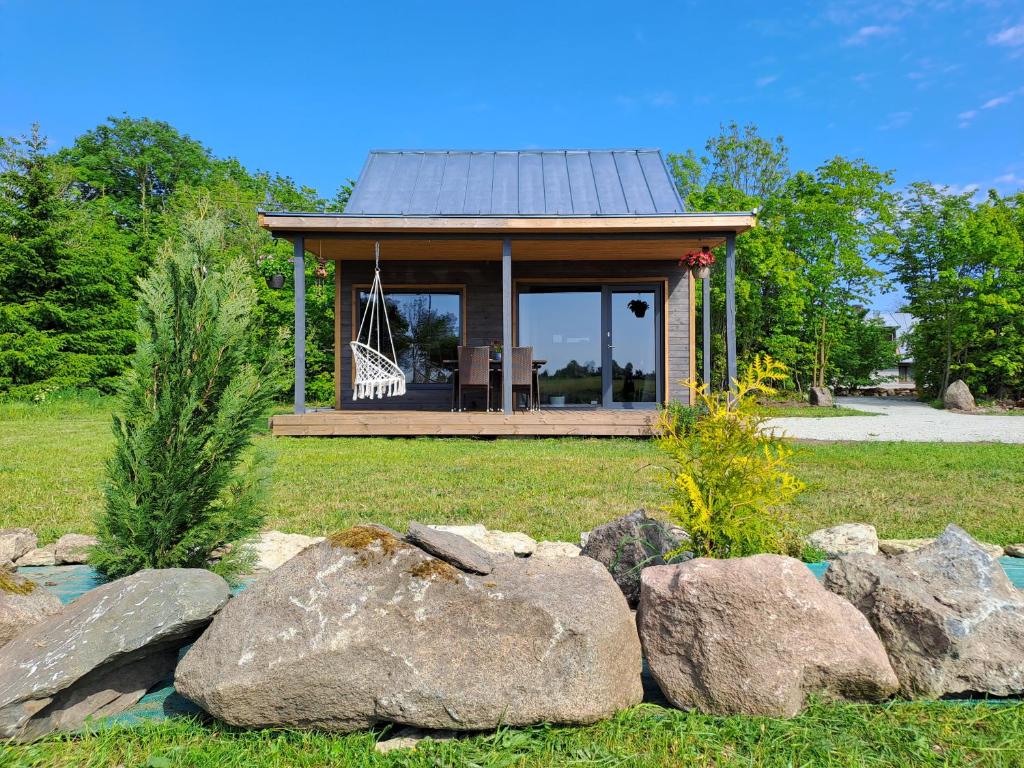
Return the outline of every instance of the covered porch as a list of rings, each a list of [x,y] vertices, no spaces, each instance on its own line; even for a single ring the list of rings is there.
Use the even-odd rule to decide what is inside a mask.
[[[493,210],[500,180],[495,169],[512,154],[518,158],[516,206],[522,209],[524,174],[529,168],[527,153],[469,153],[466,169],[485,161],[491,175],[487,205],[469,202],[469,189],[450,215],[438,211],[454,165],[451,153],[389,153],[400,157],[370,157],[345,214],[260,212],[260,225],[294,244],[295,360],[294,413],[272,418],[274,435],[520,435],[643,436],[651,434],[660,403],[689,400],[683,381],[695,376],[695,280],[679,258],[702,247],[725,245],[729,371],[735,371],[733,284],[736,234],[754,225],[753,213],[685,214],[658,154],[660,178],[640,150],[612,154],[622,210],[576,215],[571,207],[559,213],[466,213],[465,207]],[[372,277],[377,243],[388,317],[396,328],[396,357],[407,383],[405,396],[367,400],[354,398],[355,369],[349,342],[355,340]],[[305,391],[305,277],[307,258],[334,262],[334,408],[307,409]],[[466,395],[462,411],[456,409],[459,378],[455,361],[459,347],[490,347],[494,396]],[[510,354],[498,354],[518,347],[528,347],[538,364],[532,409],[513,390]],[[423,182],[424,166],[445,154],[438,197],[431,210],[409,210]],[[575,153],[532,153],[541,160],[541,178],[562,168],[571,183]],[[644,194],[626,203],[622,178],[632,162],[646,165]],[[602,185],[594,156],[585,178],[595,190]],[[558,205],[557,198],[544,193],[544,205]],[[403,163],[411,170],[402,193]]]

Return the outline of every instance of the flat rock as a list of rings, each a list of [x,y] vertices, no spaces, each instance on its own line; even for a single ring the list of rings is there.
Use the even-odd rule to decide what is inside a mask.
[[[242,546],[253,558],[253,570],[259,572],[272,571],[279,567],[306,548],[323,540],[323,537],[312,537],[300,534],[291,534],[274,530],[266,532],[262,532],[252,540],[245,542]]]
[[[581,548],[569,542],[555,541],[540,541],[532,557],[575,557],[580,555]]]
[[[947,410],[972,411],[976,409],[975,399],[964,381],[958,379],[949,385],[944,393],[943,400],[944,405]]]
[[[543,723],[593,723],[642,700],[640,647],[632,617],[619,590],[600,564],[585,558],[503,558],[487,576],[468,574],[381,530],[361,525],[328,537],[252,585],[229,603],[177,667],[176,689],[219,719],[238,726],[310,728],[346,732],[386,723],[463,731]]]
[[[492,559],[488,552],[467,539],[454,533],[433,529],[415,522],[410,522],[405,540],[432,555],[466,572],[484,575],[490,573],[493,568]]]
[[[479,524],[473,525],[428,525],[432,529],[455,534],[464,538],[490,553],[495,554],[525,557],[532,555],[538,544],[533,538],[522,532],[507,532],[499,530],[490,530]]]
[[[46,618],[61,612],[63,606],[58,598],[37,585],[34,581],[0,569],[0,646],[4,645],[17,635]]]
[[[0,529],[0,568],[16,561],[28,552],[36,548],[37,544],[37,537],[31,529],[25,528]]]
[[[59,538],[55,544],[55,554],[56,564],[80,564],[87,563],[90,549],[98,544],[98,538],[91,536],[74,533],[69,533]]]
[[[642,508],[589,531],[581,554],[601,562],[609,571],[633,608],[638,604],[640,596],[640,578],[642,570],[651,566],[664,565],[666,555],[686,545],[689,539],[683,539],[663,522],[649,517]],[[690,552],[674,557],[672,562],[681,562],[691,557]]]
[[[1019,544],[1014,544],[1006,546],[1004,550],[1006,556],[1017,558],[1024,558],[1024,542]]]
[[[197,569],[164,569],[143,571],[93,589],[64,608],[63,612],[37,623],[0,648],[0,738],[33,739],[55,730],[70,730],[80,727],[88,716],[101,717],[123,711],[137,702],[152,685],[171,676],[181,646],[192,641],[228,600],[228,584],[213,572]]]
[[[409,727],[403,727],[394,732],[386,739],[376,742],[375,751],[382,754],[386,754],[393,751],[415,749],[424,741],[447,741],[455,738],[457,734],[451,731],[427,730]]]
[[[880,701],[896,691],[898,682],[882,645],[865,618],[852,604],[825,590],[802,562],[778,555],[757,556],[720,560],[701,558],[679,565],[649,567],[643,571],[638,624],[645,655],[652,675],[669,701],[678,707],[716,715],[742,714],[789,717],[801,712],[810,694],[829,700]]]
[[[823,580],[827,588],[851,601],[866,615],[887,649],[904,695],[914,698],[936,698],[946,695],[969,693],[1009,696],[1024,694],[1024,593],[1014,587],[998,562],[961,528],[951,524],[937,540],[921,549],[893,557],[853,555],[832,562]]]
[[[897,556],[917,551],[933,544],[937,540],[933,538],[919,538],[915,539],[887,539],[879,540],[878,545],[879,551],[883,554],[891,556]],[[996,558],[1003,556],[1004,548],[998,545],[985,542],[974,542],[980,547],[991,557]]]
[[[847,523],[824,529],[817,530],[809,534],[805,539],[807,544],[825,553],[827,558],[832,559],[844,555],[858,553],[873,555],[877,554],[879,550],[879,542],[875,526],[857,523]]]
[[[15,563],[16,567],[31,566],[52,566],[56,565],[55,542],[44,547],[31,549],[20,557]]]

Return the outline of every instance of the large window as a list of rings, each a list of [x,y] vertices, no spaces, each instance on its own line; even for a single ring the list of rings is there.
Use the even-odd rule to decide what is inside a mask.
[[[399,365],[405,373],[407,385],[447,384],[451,380],[452,370],[444,361],[455,359],[461,338],[462,294],[458,289],[442,290],[393,289],[386,291],[387,312]],[[367,290],[361,290],[360,295],[359,319],[363,316],[367,300]],[[387,351],[382,329],[382,344]]]

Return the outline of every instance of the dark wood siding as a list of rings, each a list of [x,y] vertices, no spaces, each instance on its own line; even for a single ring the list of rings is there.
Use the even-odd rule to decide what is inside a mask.
[[[570,282],[586,281],[667,281],[667,378],[669,398],[686,402],[688,394],[680,382],[690,376],[690,339],[689,274],[670,261],[605,261],[583,262],[536,261],[512,262],[513,281],[564,279]],[[484,345],[502,337],[501,294],[501,262],[409,262],[382,262],[382,277],[385,293],[393,286],[459,285],[465,287],[464,336],[469,345]],[[449,391],[441,389],[413,389],[403,398],[352,402],[352,354],[348,345],[353,335],[353,286],[371,283],[373,267],[369,261],[341,262],[341,298],[342,408],[448,409]]]

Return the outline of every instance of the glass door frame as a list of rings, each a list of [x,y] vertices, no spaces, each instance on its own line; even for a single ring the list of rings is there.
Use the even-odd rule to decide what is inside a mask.
[[[516,344],[520,343],[520,297],[524,288],[541,287],[552,292],[562,289],[570,291],[582,288],[600,289],[601,297],[600,321],[602,345],[601,358],[602,380],[602,403],[596,406],[580,405],[574,408],[638,409],[649,410],[658,408],[665,400],[666,373],[667,361],[665,313],[666,305],[667,279],[656,277],[638,280],[617,281],[613,278],[564,279],[534,278],[516,278],[513,305],[514,319],[513,328]],[[613,373],[612,368],[614,332],[612,325],[612,297],[615,292],[639,291],[654,291],[655,300],[653,305],[655,334],[656,397],[654,402],[615,402],[613,398]]]
[[[601,283],[602,305],[601,331],[603,344],[602,355],[602,407],[621,409],[656,409],[664,400],[665,357],[664,292],[664,283],[658,282],[647,283],[639,281],[626,283]],[[614,381],[613,360],[614,340],[614,328],[612,320],[612,298],[615,293],[627,293],[637,291],[652,291],[654,295],[654,319],[655,341],[655,371],[656,393],[654,402],[615,402],[613,393]]]

